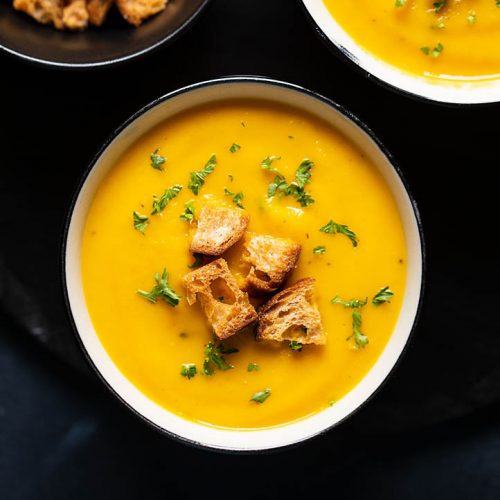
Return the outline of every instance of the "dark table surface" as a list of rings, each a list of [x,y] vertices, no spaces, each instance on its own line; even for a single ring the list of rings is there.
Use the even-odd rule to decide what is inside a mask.
[[[498,246],[494,239],[498,227],[497,188],[499,178],[497,106],[453,108],[416,101],[384,89],[340,59],[318,38],[297,1],[285,0],[216,0],[183,38],[144,59],[109,69],[73,72],[33,66],[0,54],[0,391],[0,499],[155,498],[181,494],[188,497],[230,495],[267,498],[292,492],[307,494],[326,488],[327,493],[335,497],[416,498],[500,498],[500,323],[494,311],[499,298],[500,268]],[[126,118],[149,101],[181,86],[210,78],[239,74],[260,75],[296,83],[322,94],[343,105],[368,124],[391,151],[409,183],[422,215],[427,251],[426,294],[419,324],[406,354],[387,384],[359,413],[327,435],[290,450],[259,456],[229,456],[183,446],[149,429],[112,398],[90,370],[76,344],[65,312],[60,280],[60,243],[68,206],[82,172],[105,138]]]

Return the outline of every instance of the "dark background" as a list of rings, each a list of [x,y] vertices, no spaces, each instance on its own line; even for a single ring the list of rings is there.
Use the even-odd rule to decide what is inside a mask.
[[[108,69],[71,72],[32,66],[0,53],[0,499],[81,499],[199,497],[271,498],[295,493],[305,495],[325,494],[335,498],[500,498],[500,323],[497,316],[500,269],[497,243],[499,162],[498,153],[498,104],[481,107],[444,107],[414,100],[380,86],[335,56],[317,36],[298,2],[290,0],[216,0],[181,39],[141,60]],[[137,419],[108,393],[87,365],[75,342],[65,311],[60,280],[60,243],[68,206],[82,172],[105,139],[126,118],[153,99],[186,84],[217,77],[239,74],[263,75],[301,85],[341,103],[371,127],[395,157],[406,178],[421,212],[427,248],[426,292],[419,325],[401,363],[379,393],[358,414],[329,433],[293,449],[255,456],[234,456],[190,448],[164,437]]]

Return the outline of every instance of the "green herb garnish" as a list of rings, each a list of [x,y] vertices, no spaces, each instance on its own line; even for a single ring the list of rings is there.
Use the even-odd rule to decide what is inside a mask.
[[[234,143],[230,146],[229,150],[231,153],[235,153],[242,148],[241,147],[239,144],[235,143]]]
[[[435,58],[439,57],[444,49],[444,46],[439,42],[432,50],[428,47],[422,47],[421,50],[424,54],[433,58]]]
[[[273,166],[272,168],[272,164],[275,160],[279,160],[282,158],[279,156],[269,156],[263,159],[261,163],[261,167],[266,170],[273,172],[277,172],[277,171]]]
[[[149,218],[145,215],[141,214],[134,210],[133,215],[134,228],[139,231],[143,234],[145,233],[145,229],[148,227],[149,223]]]
[[[201,171],[190,172],[190,181],[188,184],[188,188],[196,195],[198,195],[199,191],[205,182],[205,178],[211,173],[213,172],[216,166],[217,162],[215,153],[209,159]]]
[[[361,327],[362,323],[361,314],[360,310],[355,309],[352,314],[352,325],[353,331],[352,335],[347,338],[347,340],[353,337],[355,342],[356,348],[362,347],[363,349],[369,342],[368,337],[361,332]]]
[[[268,388],[264,390],[256,392],[251,398],[250,401],[254,401],[257,403],[262,404],[271,394],[271,390]]]
[[[243,192],[240,192],[236,193],[236,194],[225,187],[224,190],[224,195],[227,196],[233,196],[232,200],[235,205],[242,209],[246,208],[242,204],[241,200],[245,197],[244,196]]]
[[[343,234],[351,240],[353,247],[356,247],[358,243],[358,239],[355,233],[349,229],[347,225],[342,225],[337,223],[332,220],[330,220],[326,225],[320,228],[320,231],[330,234],[336,234],[338,233]]]
[[[394,296],[394,293],[390,290],[388,286],[381,288],[372,299],[372,304],[377,307],[386,302],[391,303],[390,299]]]
[[[152,168],[162,171],[163,170],[163,166],[166,161],[166,158],[158,154],[159,150],[159,148],[157,148],[150,156],[150,164]]]
[[[338,296],[336,296],[332,299],[331,300],[331,304],[338,304],[342,305],[346,308],[359,308],[363,307],[367,304],[368,300],[368,298],[364,299],[366,300],[358,299],[354,298],[348,301],[342,299]]]
[[[208,376],[214,375],[214,367],[224,371],[234,368],[231,364],[227,363],[223,355],[238,352],[238,349],[232,348],[225,349],[222,343],[210,342],[205,346],[204,355],[205,355],[203,363],[203,373]]]
[[[185,203],[185,209],[184,213],[179,216],[181,220],[191,223],[193,222],[195,214],[194,201],[190,201]]]
[[[474,25],[476,23],[477,19],[476,14],[474,13],[470,13],[467,17],[467,21],[469,25]]]
[[[326,247],[324,246],[317,246],[313,249],[313,253],[316,254],[324,254],[326,251]]]
[[[153,303],[156,303],[158,298],[162,299],[168,304],[173,307],[177,306],[180,300],[180,296],[169,286],[168,275],[166,269],[164,269],[162,275],[155,273],[155,277],[156,284],[149,293],[140,289],[136,293],[142,297]]]
[[[154,195],[153,200],[153,211],[151,212],[151,216],[157,214],[163,211],[170,201],[176,197],[183,188],[181,185],[175,185],[165,190],[164,194],[159,198]]]
[[[303,344],[297,341],[293,340],[289,343],[289,347],[291,350],[300,352],[302,350],[303,346]]]
[[[260,366],[256,363],[252,362],[248,364],[247,369],[248,372],[257,371],[261,370],[260,369]]]
[[[194,363],[187,363],[186,364],[182,364],[180,375],[187,378],[189,380],[194,377],[197,373],[197,369]]]
[[[395,7],[399,8],[404,6],[406,4],[407,0],[395,0]]]

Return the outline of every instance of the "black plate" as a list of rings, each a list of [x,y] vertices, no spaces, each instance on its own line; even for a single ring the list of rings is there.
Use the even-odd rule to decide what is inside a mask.
[[[0,48],[29,61],[70,68],[101,66],[125,61],[144,54],[175,38],[179,34],[200,14],[210,0],[171,0],[164,11],[146,21],[138,28],[129,25],[119,14],[114,7],[102,27],[98,28],[91,27],[81,32],[59,31],[50,26],[41,25],[24,13],[16,11],[12,5],[12,0],[0,1]]]

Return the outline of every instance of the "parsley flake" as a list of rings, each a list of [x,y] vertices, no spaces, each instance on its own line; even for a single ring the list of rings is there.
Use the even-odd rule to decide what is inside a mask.
[[[216,156],[214,153],[209,159],[201,171],[190,172],[190,181],[188,184],[188,188],[196,195],[198,195],[199,191],[204,184],[206,178],[209,174],[213,172],[217,164]]]
[[[141,214],[134,210],[133,215],[134,228],[139,231],[143,234],[145,234],[145,229],[148,227],[149,223],[149,218],[145,215]]]
[[[262,168],[269,171],[276,172],[278,171],[273,167],[272,168],[272,164],[275,160],[279,160],[282,158],[279,156],[269,156],[265,158],[264,158],[261,163],[261,168]]]
[[[361,332],[361,327],[362,323],[361,314],[360,310],[357,309],[352,312],[352,327],[353,331],[352,335],[347,338],[347,340],[353,337],[355,343],[356,349],[363,348],[369,343],[368,337]]]
[[[214,374],[215,368],[225,371],[234,368],[234,366],[226,362],[224,355],[231,354],[239,351],[238,349],[232,348],[225,349],[222,343],[210,342],[205,346],[204,355],[205,355],[203,363],[203,372],[206,376],[210,376]]]
[[[373,298],[372,300],[372,304],[377,307],[386,302],[390,303],[392,301],[390,300],[394,295],[394,294],[387,285],[379,290]]]
[[[151,167],[158,170],[163,171],[163,166],[166,161],[166,158],[158,154],[159,150],[159,148],[157,148],[150,156],[150,163]]]
[[[338,304],[342,305],[346,308],[359,308],[363,307],[367,304],[368,300],[368,298],[364,299],[366,300],[358,299],[354,298],[348,301],[342,299],[338,296],[335,296],[331,301],[330,300],[331,304]]]
[[[445,6],[446,4],[446,0],[437,0],[437,1],[433,3],[433,5],[435,13],[439,13]]]
[[[406,4],[407,0],[395,0],[395,7],[398,8],[402,7]]]
[[[337,223],[332,220],[331,219],[328,223],[320,228],[320,231],[329,234],[338,234],[336,233],[342,234],[346,236],[351,240],[353,247],[357,247],[358,239],[356,235],[353,231],[349,229],[347,225],[342,225]]]
[[[256,371],[260,371],[260,367],[257,363],[251,362],[250,362],[247,367],[247,371],[250,372]]]
[[[180,375],[181,373],[181,376],[185,377],[189,380],[194,377],[197,373],[197,369],[195,364],[191,363],[184,363],[186,364],[182,364],[181,370]]]
[[[302,350],[303,346],[303,344],[297,341],[293,340],[289,342],[289,347],[292,351],[296,351],[299,352]]]
[[[180,300],[180,296],[169,286],[168,275],[166,269],[164,269],[162,275],[155,273],[155,277],[156,284],[149,293],[143,290],[136,290],[138,295],[153,303],[157,303],[157,298],[162,298],[168,304],[173,307],[177,306]]]
[[[190,224],[193,222],[195,214],[194,201],[190,201],[185,203],[185,209],[184,213],[179,216],[181,220],[189,222]]]
[[[176,197],[182,189],[184,187],[180,185],[175,185],[165,190],[164,194],[158,199],[154,194],[153,201],[153,211],[151,212],[151,216],[157,214],[163,211],[170,201]]]
[[[324,246],[317,246],[313,249],[313,253],[316,254],[324,254],[326,251],[326,247]]]
[[[259,391],[254,394],[253,395],[250,400],[260,404],[264,403],[271,394],[271,391],[268,387],[267,389],[260,391]]]
[[[239,144],[235,143],[234,143],[230,146],[229,150],[231,153],[235,153],[241,149],[241,146]]]
[[[424,54],[433,58],[436,58],[440,56],[444,49],[444,47],[440,42],[432,49],[426,46],[421,48],[421,50]]]

